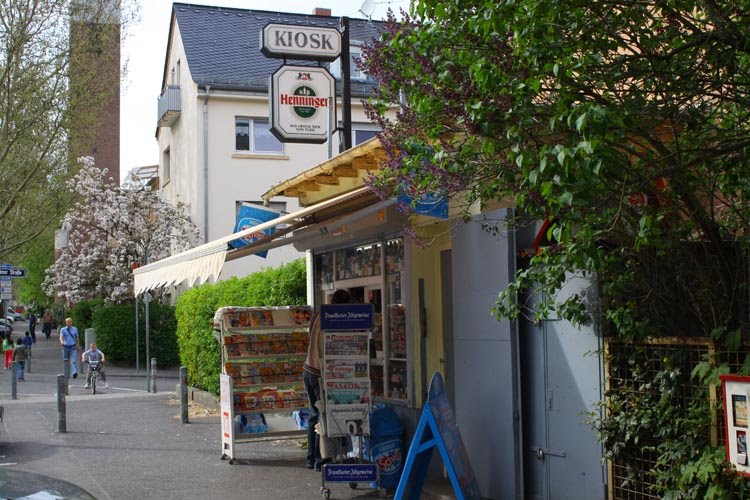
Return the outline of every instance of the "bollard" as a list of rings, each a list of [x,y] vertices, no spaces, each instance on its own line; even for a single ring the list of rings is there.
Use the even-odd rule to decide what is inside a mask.
[[[188,397],[187,374],[187,369],[185,366],[181,366],[179,370],[179,378],[180,382],[179,385],[180,393],[181,419],[181,423],[189,423],[188,414]]]
[[[65,397],[67,385],[65,374],[57,375],[57,397],[58,419],[58,433],[66,433],[66,404]]]
[[[155,357],[154,357],[152,358],[151,359],[150,366],[151,388],[150,392],[155,393],[157,392],[156,375],[156,371],[157,361]]]
[[[14,360],[11,364],[11,399],[16,400],[17,398],[17,394],[18,372],[18,362]]]
[[[70,368],[70,360],[63,360],[63,374],[65,382],[64,386],[64,390],[66,395],[69,395],[69,390]]]
[[[26,373],[31,373],[31,347],[28,348],[28,349],[26,361],[26,365],[25,370],[26,368]]]

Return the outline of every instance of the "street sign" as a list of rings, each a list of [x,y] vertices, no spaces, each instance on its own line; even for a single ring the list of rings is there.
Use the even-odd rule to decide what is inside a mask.
[[[10,293],[0,293],[0,300],[11,300],[12,298],[12,294]]]
[[[17,267],[2,267],[0,270],[0,276],[6,276],[18,278],[26,278],[26,269]]]

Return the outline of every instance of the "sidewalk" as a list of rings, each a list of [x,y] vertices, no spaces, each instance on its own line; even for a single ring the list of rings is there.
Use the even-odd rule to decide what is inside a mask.
[[[164,498],[203,499],[211,497],[265,499],[320,499],[320,474],[304,468],[306,450],[293,440],[241,444],[238,448],[238,463],[232,466],[221,460],[220,423],[218,414],[193,407],[190,424],[180,424],[179,406],[174,393],[178,370],[158,371],[157,394],[145,392],[145,373],[136,373],[135,369],[107,367],[110,389],[103,389],[95,395],[84,389],[85,379],[81,376],[71,381],[70,396],[66,399],[67,433],[57,433],[56,376],[62,369],[61,353],[56,335],[49,340],[39,336],[32,350],[31,373],[26,375],[27,382],[18,382],[18,400],[10,400],[10,371],[0,370],[0,406],[4,407],[5,418],[0,427],[0,466],[40,473],[76,484],[100,499],[137,499]],[[347,484],[333,484],[331,498],[342,499],[379,496],[373,490],[351,490]],[[14,337],[24,334],[25,326],[16,322]]]

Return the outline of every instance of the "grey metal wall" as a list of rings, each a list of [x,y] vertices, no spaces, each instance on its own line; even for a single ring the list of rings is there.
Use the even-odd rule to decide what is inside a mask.
[[[467,223],[459,223],[454,234],[452,250],[453,302],[453,365],[455,369],[455,411],[458,425],[483,496],[496,499],[520,497],[522,493],[522,474],[518,452],[519,431],[514,429],[515,418],[519,413],[516,343],[517,335],[514,325],[507,321],[498,321],[490,313],[500,291],[505,288],[514,271],[513,237],[503,230],[494,235],[482,228],[482,224],[505,219],[508,210],[503,209],[477,216]]]

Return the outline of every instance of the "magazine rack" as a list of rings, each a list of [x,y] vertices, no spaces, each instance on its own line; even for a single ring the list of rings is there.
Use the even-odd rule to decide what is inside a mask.
[[[303,367],[308,345],[308,331],[312,310],[309,306],[288,306],[284,307],[225,307],[218,310],[214,318],[214,334],[221,345],[221,362],[222,372],[220,385],[222,448],[221,459],[228,459],[231,465],[236,461],[236,445],[241,443],[283,438],[306,436],[306,430],[269,428],[265,415],[277,413],[290,413],[308,408],[308,401],[303,382]]]

